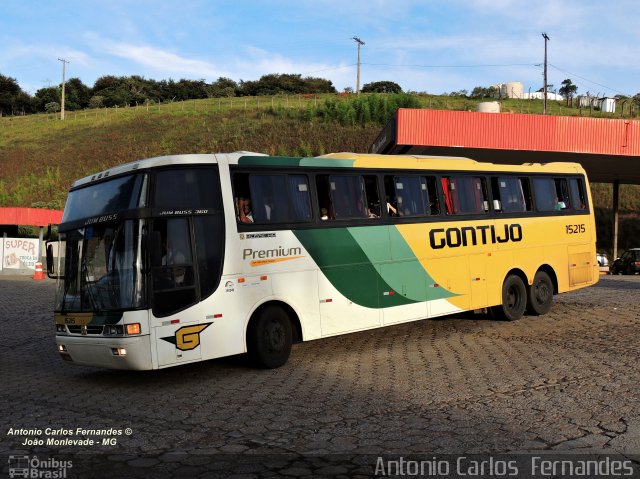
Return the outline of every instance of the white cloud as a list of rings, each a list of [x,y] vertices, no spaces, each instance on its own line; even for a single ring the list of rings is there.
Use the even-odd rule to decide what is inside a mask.
[[[173,52],[159,49],[148,45],[140,45],[113,41],[104,39],[92,34],[85,35],[93,45],[93,48],[99,52],[125,59],[142,66],[149,68],[166,76],[175,75],[202,78],[212,80],[220,76],[224,76],[225,72],[209,62],[203,60],[185,57]]]

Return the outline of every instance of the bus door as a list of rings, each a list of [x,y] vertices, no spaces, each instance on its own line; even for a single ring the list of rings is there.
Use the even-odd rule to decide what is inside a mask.
[[[155,219],[152,224],[150,251],[152,282],[152,303],[151,324],[156,345],[158,366],[162,367],[176,363],[201,359],[200,335],[207,325],[200,324],[201,314],[201,307],[198,302],[196,276],[194,265],[189,219],[184,217],[164,219]]]
[[[157,318],[152,316],[152,323],[154,326],[152,336],[156,344],[157,358],[159,367],[167,366],[173,364],[183,362],[193,361],[202,359],[202,352],[200,335],[207,325],[200,323],[196,320],[192,321],[185,320],[185,315],[178,313],[167,317]],[[199,318],[201,307],[199,303],[189,309],[189,317]]]

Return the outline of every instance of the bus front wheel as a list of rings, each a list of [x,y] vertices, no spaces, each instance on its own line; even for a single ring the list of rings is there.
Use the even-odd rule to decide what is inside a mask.
[[[553,284],[548,274],[543,271],[538,271],[535,275],[533,283],[528,289],[528,309],[531,314],[536,315],[543,315],[548,313],[552,305],[553,297]]]
[[[527,303],[527,293],[525,285],[521,278],[517,275],[511,274],[505,280],[502,287],[502,304],[491,308],[493,315],[499,319],[510,321],[514,321],[520,319],[524,313]]]
[[[247,338],[248,353],[252,361],[256,366],[270,369],[280,367],[286,363],[290,355],[292,344],[292,330],[291,323],[287,314],[283,309],[275,305],[270,305],[261,310],[255,318],[250,322]]]

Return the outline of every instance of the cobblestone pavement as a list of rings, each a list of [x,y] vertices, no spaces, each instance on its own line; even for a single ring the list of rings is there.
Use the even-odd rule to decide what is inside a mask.
[[[242,476],[325,476],[373,474],[377,455],[431,457],[448,454],[557,453],[620,454],[637,462],[640,457],[640,277],[603,277],[596,286],[556,297],[551,313],[542,317],[528,316],[514,323],[500,322],[472,314],[418,322],[295,345],[289,364],[277,370],[254,370],[243,355],[151,372],[119,372],[70,365],[61,361],[54,348],[52,315],[54,283],[23,277],[0,277],[0,323],[2,331],[0,414],[2,457],[23,455],[71,459],[76,465],[66,477],[78,477],[84,463],[97,477],[107,470],[123,478],[141,471],[167,477],[229,475],[229,467]],[[74,430],[71,439],[95,438],[97,445],[46,446],[48,427]],[[131,429],[131,435],[116,436],[115,444],[101,445],[102,437],[77,434],[76,429]],[[26,437],[44,440],[45,444],[23,445]],[[32,435],[16,429],[41,429]],[[3,470],[12,464],[3,459]]]

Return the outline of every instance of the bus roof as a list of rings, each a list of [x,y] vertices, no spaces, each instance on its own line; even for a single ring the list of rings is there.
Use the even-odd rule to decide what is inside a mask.
[[[335,153],[314,157],[291,157],[271,156],[260,153],[240,151],[234,153],[222,154],[186,154],[159,156],[122,164],[77,180],[71,185],[74,188],[110,177],[144,169],[175,165],[218,163],[247,166],[302,167],[340,167],[382,169],[419,169],[459,171],[550,173],[584,173],[582,166],[577,163],[525,163],[518,165],[497,164],[478,161],[463,157],[443,156],[366,154],[345,152]]]

